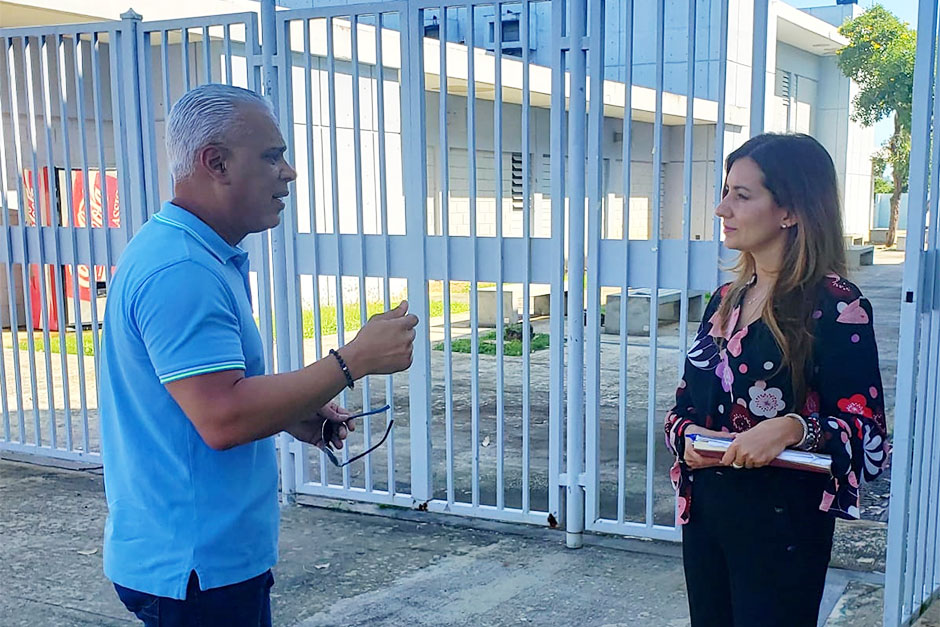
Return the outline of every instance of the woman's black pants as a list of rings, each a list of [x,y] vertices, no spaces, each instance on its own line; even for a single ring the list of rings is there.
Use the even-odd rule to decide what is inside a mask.
[[[723,467],[698,470],[693,473],[691,521],[683,526],[683,556],[692,627],[815,627],[832,548],[834,517],[819,510],[819,503],[829,476],[781,468],[737,469]]]

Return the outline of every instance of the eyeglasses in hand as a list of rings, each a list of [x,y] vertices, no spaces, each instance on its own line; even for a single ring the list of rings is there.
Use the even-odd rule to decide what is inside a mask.
[[[324,419],[321,435],[323,443],[321,449],[336,467],[341,468],[366,456],[384,444],[390,433],[395,419],[391,419],[388,423],[385,433],[379,442],[367,450],[341,463],[336,456],[330,444],[333,437],[333,431],[339,423],[337,423]],[[386,412],[390,409],[390,405],[386,404],[385,406],[378,409],[349,416],[344,422],[354,419]]]

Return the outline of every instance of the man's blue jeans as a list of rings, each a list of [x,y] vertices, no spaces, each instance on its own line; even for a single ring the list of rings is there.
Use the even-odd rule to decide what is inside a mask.
[[[192,572],[188,583],[186,600],[180,600],[157,596],[133,590],[114,584],[117,594],[128,610],[135,614],[148,627],[212,627],[216,626],[247,627],[271,627],[270,589],[274,582],[271,570],[249,580],[227,586],[201,591],[196,573]]]

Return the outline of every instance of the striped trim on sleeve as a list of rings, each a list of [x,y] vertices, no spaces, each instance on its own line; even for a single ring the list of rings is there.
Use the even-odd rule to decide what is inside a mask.
[[[216,364],[202,365],[188,368],[168,373],[160,377],[161,384],[165,384],[182,379],[199,375],[229,370],[245,370],[246,366],[244,361],[230,361]]]

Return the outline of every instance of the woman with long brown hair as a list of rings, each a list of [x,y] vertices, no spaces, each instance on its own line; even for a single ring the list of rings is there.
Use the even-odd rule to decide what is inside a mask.
[[[678,522],[683,526],[683,554],[692,627],[815,627],[832,547],[834,517],[853,519],[859,516],[859,484],[878,477],[887,459],[884,401],[870,305],[856,286],[846,279],[842,223],[836,173],[830,156],[814,138],[798,134],[763,134],[750,139],[728,157],[723,198],[715,212],[722,220],[726,247],[740,252],[733,281],[720,287],[712,297],[688,357],[675,404],[665,420],[666,443],[678,459],[671,473],[678,496]],[[768,465],[787,448],[826,453],[833,459],[827,474]],[[695,434],[733,440],[722,457],[709,457],[695,450],[691,437]]]

